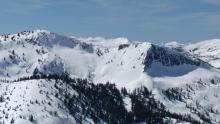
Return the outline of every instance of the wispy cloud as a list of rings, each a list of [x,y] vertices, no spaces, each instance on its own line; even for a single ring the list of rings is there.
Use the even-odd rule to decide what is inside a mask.
[[[175,7],[174,2],[167,0],[169,1],[157,0],[153,1],[143,0],[86,0],[95,3],[103,7],[110,8],[114,8],[114,9],[118,7],[124,8],[128,7],[133,10],[138,10],[136,9],[143,10],[148,10],[148,12],[166,12],[172,10],[174,10],[176,6]]]
[[[5,2],[1,2],[5,4],[0,5],[2,11],[0,12],[7,13],[21,13],[25,14],[30,13],[34,11],[40,10],[46,8],[51,7],[71,5],[76,5],[81,2],[78,0],[19,0],[15,1],[7,0],[2,0]]]
[[[204,12],[194,12],[196,13],[191,13],[184,15],[169,16],[157,17],[149,19],[146,20],[145,23],[139,25],[141,26],[152,29],[153,30],[159,30],[157,29],[168,31],[184,29],[188,29],[192,28],[191,26],[197,27],[199,28],[203,28],[207,30],[213,29],[211,30],[216,30],[220,31],[220,29],[218,28],[220,25],[220,16],[218,13]]]
[[[173,10],[176,8],[176,5],[174,5],[174,2],[164,1],[157,1],[151,2],[153,1],[139,0],[130,0],[130,3],[139,7],[146,9],[150,12],[165,12]]]
[[[156,1],[138,0],[18,0],[14,1],[10,0],[3,0],[2,4],[0,6],[1,12],[8,13],[28,13],[46,8],[51,7],[59,7],[64,6],[62,7],[73,6],[85,6],[92,3],[98,5],[102,7],[114,9],[129,8],[135,10],[149,10],[146,12],[166,12],[172,10],[174,10],[176,6],[175,7],[174,2],[157,0]]]
[[[2,12],[9,13],[27,13],[32,11],[35,10],[41,9],[49,5],[49,4],[47,0],[30,0],[32,1],[28,0],[12,1],[8,1],[4,0],[6,1],[2,3],[5,3],[1,5]]]
[[[220,5],[220,0],[203,0],[203,2],[213,5]]]

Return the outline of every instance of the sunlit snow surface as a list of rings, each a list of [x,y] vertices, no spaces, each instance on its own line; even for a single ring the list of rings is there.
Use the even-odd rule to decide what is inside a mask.
[[[10,80],[32,75],[36,68],[43,73],[48,74],[61,74],[66,72],[70,74],[71,77],[87,78],[95,83],[104,83],[108,82],[115,83],[118,88],[125,87],[131,91],[135,88],[142,86],[145,86],[152,91],[156,98],[162,102],[171,111],[183,114],[190,114],[196,118],[199,118],[186,107],[186,103],[194,107],[198,105],[194,104],[199,102],[200,108],[198,111],[205,112],[212,108],[218,112],[215,114],[211,113],[210,116],[213,120],[220,121],[220,97],[220,71],[212,67],[220,67],[219,62],[220,44],[219,40],[204,41],[200,43],[188,45],[178,44],[175,42],[165,45],[165,47],[179,51],[181,55],[184,51],[189,52],[190,56],[198,57],[204,61],[209,63],[213,66],[205,65],[198,66],[188,64],[169,66],[165,66],[158,62],[153,62],[150,68],[145,71],[145,59],[148,51],[151,47],[151,43],[134,42],[136,43],[129,42],[127,38],[107,39],[98,37],[96,38],[75,38],[61,36],[44,30],[36,30],[29,33],[11,35],[6,39],[2,36],[0,36],[0,78],[5,79],[6,78]],[[33,114],[37,115],[37,123],[41,121],[48,124],[73,123],[75,119],[69,120],[65,120],[65,118],[68,114],[65,109],[58,109],[56,104],[60,102],[55,99],[51,98],[54,104],[52,107],[47,105],[32,105],[28,107],[30,100],[31,99],[48,102],[44,95],[39,94],[39,90],[44,90],[54,94],[56,89],[51,89],[52,83],[38,80],[40,81],[26,81],[9,84],[2,83],[0,93],[2,94],[7,91],[8,95],[11,93],[10,100],[6,105],[0,103],[0,112],[9,108],[8,112],[10,117],[18,117],[18,115],[26,115]],[[189,85],[194,91],[189,92],[190,98],[185,98],[184,102],[168,100],[161,91],[171,88],[181,88],[183,92],[188,90]],[[42,111],[60,111],[61,115],[59,117],[55,118]],[[129,98],[125,98],[126,108],[130,111],[130,102]],[[21,120],[17,119],[16,123],[30,123],[29,121]],[[21,106],[17,112],[11,110],[20,104]],[[127,44],[127,46],[121,49],[118,47],[123,44]],[[217,84],[211,84],[210,81],[214,79]],[[200,80],[202,83],[198,83]]]

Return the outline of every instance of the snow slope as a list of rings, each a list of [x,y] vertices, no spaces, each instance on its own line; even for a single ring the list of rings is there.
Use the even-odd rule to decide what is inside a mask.
[[[189,114],[198,120],[202,120],[199,114],[206,113],[206,117],[211,118],[213,123],[218,123],[220,116],[219,97],[220,93],[219,87],[220,73],[218,69],[220,67],[219,62],[220,43],[219,40],[204,41],[199,43],[188,45],[179,44],[175,42],[161,46],[145,42],[129,42],[127,38],[107,39],[98,37],[96,38],[84,38],[66,37],[44,30],[29,31],[21,32],[17,34],[0,36],[0,78],[12,80],[22,77],[30,76],[37,73],[41,73],[47,75],[58,75],[67,74],[73,78],[85,78],[97,84],[109,82],[116,84],[117,88],[125,87],[130,91],[142,86],[146,87],[155,94],[155,98],[162,102],[169,111],[177,112],[181,114]],[[1,83],[1,94],[8,93],[12,95],[8,104],[1,104],[0,111],[2,111],[10,106],[12,108],[21,105],[18,109],[24,109],[18,113],[14,113],[14,110],[8,110],[9,118],[21,118],[17,115],[21,115],[24,118],[28,118],[32,112],[36,117],[36,123],[58,123],[63,121],[68,113],[65,108],[60,109],[57,105],[60,101],[52,96],[50,101],[53,101],[52,106],[35,104],[30,108],[26,105],[30,103],[30,99],[35,99],[39,101],[49,102],[45,94],[41,95],[40,91],[44,89],[51,94],[55,94],[56,90],[52,89],[53,82],[42,80],[37,81],[27,81],[11,83]],[[59,111],[60,115],[58,117],[50,116],[49,111]],[[64,122],[66,123],[74,123],[74,118]],[[26,123],[26,119],[21,119],[19,123]],[[192,111],[193,107],[197,111]],[[4,122],[12,121],[8,119]],[[124,100],[128,102],[129,98]],[[127,107],[129,110],[129,103]],[[43,114],[38,115],[39,112]]]
[[[208,40],[199,42],[194,44],[186,45],[184,48],[185,50],[191,54],[196,55],[194,56],[198,57],[204,61],[205,61],[209,63],[213,66],[217,68],[220,68],[220,40],[218,39],[211,39],[213,40]]]
[[[44,80],[31,80],[29,81],[24,81],[11,83],[7,83],[1,82],[0,93],[4,100],[0,104],[1,118],[1,123],[6,123],[6,124],[10,123],[13,119],[15,120],[15,124],[31,124],[30,117],[33,116],[33,123],[40,124],[59,124],[63,123],[68,124],[76,123],[74,118],[70,115],[68,111],[60,100],[55,97],[55,94],[58,93],[58,90],[54,88],[54,82],[52,82]]]

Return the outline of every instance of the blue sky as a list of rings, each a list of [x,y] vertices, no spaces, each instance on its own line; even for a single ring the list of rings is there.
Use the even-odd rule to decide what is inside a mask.
[[[157,42],[179,41],[180,42],[194,42],[207,39],[220,38],[220,0],[0,0],[0,34],[9,33],[14,33],[25,30],[44,29],[66,35],[73,35],[78,37],[97,36],[101,36],[109,38],[120,37],[126,37],[130,40]]]

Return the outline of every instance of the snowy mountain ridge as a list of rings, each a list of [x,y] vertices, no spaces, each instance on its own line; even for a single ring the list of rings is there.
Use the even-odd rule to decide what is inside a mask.
[[[185,46],[184,49],[189,52],[189,53],[194,55],[197,56],[197,57],[202,59],[202,60],[207,62],[214,66],[214,67],[219,68],[220,66],[219,61],[220,63],[220,56],[219,58],[220,49],[219,44],[220,46],[220,39],[211,39],[213,40],[209,40],[203,41],[193,44]]]
[[[4,35],[0,36],[0,68],[1,90],[2,102],[0,102],[0,119],[1,123],[27,123],[37,123],[58,124],[63,123],[67,124],[72,123],[129,123],[138,122],[155,123],[156,120],[165,123],[185,123],[189,122],[202,123],[220,123],[219,117],[220,107],[219,91],[220,85],[220,72],[218,64],[218,53],[220,45],[220,40],[212,40],[194,44],[186,45],[174,42],[163,45],[158,45],[146,42],[131,42],[126,38],[107,39],[99,37],[95,38],[84,38],[68,37],[64,36],[44,30],[35,30],[33,31],[26,31],[11,35]],[[112,107],[120,107],[120,111],[124,118],[121,120],[113,115],[120,112],[110,111],[105,105],[106,100],[118,99],[112,101]],[[155,114],[162,118],[162,121],[154,116],[144,117],[147,113],[152,115],[152,111],[147,111],[154,107]],[[96,97],[88,95],[88,92],[97,93]],[[156,106],[152,106],[149,102],[155,102]],[[96,106],[100,104],[104,104],[99,108]],[[101,103],[94,103],[94,99]],[[141,110],[137,111],[139,108],[143,103]],[[117,93],[121,88],[123,92]],[[109,112],[109,116],[103,114]],[[125,88],[129,93],[125,93]],[[104,97],[102,92],[106,92]],[[26,95],[31,93],[33,96]]]

